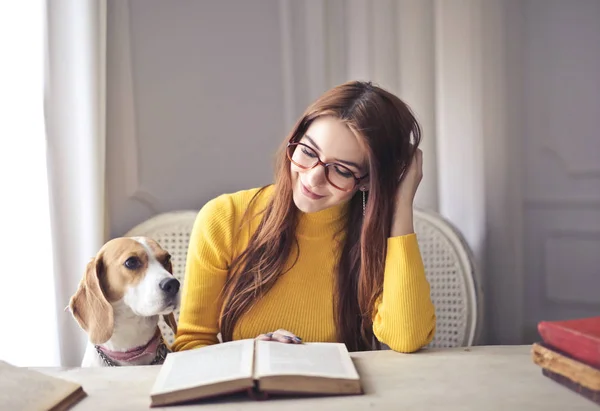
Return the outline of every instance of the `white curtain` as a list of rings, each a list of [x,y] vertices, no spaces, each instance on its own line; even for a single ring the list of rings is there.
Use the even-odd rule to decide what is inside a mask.
[[[2,283],[0,287],[0,309],[3,314],[0,343],[0,359],[21,366],[79,365],[87,339],[65,308],[81,277],[87,263],[105,241],[105,86],[106,1],[97,0],[39,0],[33,1],[0,3],[0,62],[2,69],[0,80],[0,136],[2,144],[0,167],[0,185],[4,194],[0,213],[2,270]]]
[[[0,2],[0,186],[3,193],[0,208],[0,254],[2,262],[0,292],[0,310],[3,314],[0,329],[0,359],[18,365],[56,365],[59,361],[56,303],[52,264],[52,251],[46,165],[46,152],[43,104],[44,46],[44,2],[40,1]]]
[[[105,162],[106,18],[106,0],[48,0],[47,6],[46,98],[45,106],[48,146],[48,176],[50,184],[50,194],[52,234],[54,249],[54,271],[60,359],[62,365],[80,365],[85,346],[86,336],[76,323],[69,312],[64,311],[70,297],[74,293],[89,260],[95,255],[106,239],[105,190]]]

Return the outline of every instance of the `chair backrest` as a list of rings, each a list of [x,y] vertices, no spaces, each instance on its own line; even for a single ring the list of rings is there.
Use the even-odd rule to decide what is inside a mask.
[[[427,278],[431,286],[431,298],[436,308],[437,324],[436,335],[428,347],[447,347],[468,346],[476,344],[481,327],[483,296],[478,276],[474,266],[471,251],[461,235],[452,224],[436,213],[415,208],[414,215],[415,229],[424,263]],[[171,254],[175,277],[183,283],[190,234],[198,211],[193,210],[163,213],[155,216],[131,229],[125,236],[147,236],[154,239]],[[161,319],[159,325],[166,341],[171,345],[174,337],[169,327]],[[179,311],[175,311],[175,318],[179,320]]]
[[[480,278],[475,266],[472,252],[461,233],[448,221],[440,215],[434,212],[416,208],[414,212],[415,231],[424,263],[426,275],[431,287],[431,297],[436,309],[437,327],[434,339],[427,347],[451,347],[470,346],[478,343],[480,337],[483,314],[483,295]]]

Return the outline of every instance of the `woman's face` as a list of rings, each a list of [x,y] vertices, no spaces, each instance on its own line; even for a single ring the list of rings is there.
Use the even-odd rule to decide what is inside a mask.
[[[331,182],[335,183],[339,186],[353,186],[355,177],[359,178],[367,174],[368,166],[366,154],[359,144],[357,137],[343,122],[333,116],[323,116],[314,120],[304,135],[298,142],[307,146],[296,146],[293,157],[299,164],[314,164],[319,159],[324,163],[338,163],[329,167],[329,181],[325,169],[321,164],[309,169],[304,169],[290,161],[294,203],[302,212],[309,213],[320,211],[347,201],[351,198],[359,187],[367,182],[363,180],[350,191],[344,191],[335,187]]]

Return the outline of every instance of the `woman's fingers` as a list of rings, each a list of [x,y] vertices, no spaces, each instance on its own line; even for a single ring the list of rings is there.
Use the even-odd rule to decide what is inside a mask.
[[[284,343],[301,343],[302,340],[298,337],[292,333],[286,330],[280,329],[276,331],[275,331],[272,336],[272,340],[277,341]]]
[[[301,338],[286,330],[280,329],[276,331],[260,335],[255,339],[265,341],[275,341],[285,343],[293,343],[297,344],[302,342]]]
[[[271,340],[271,337],[267,334],[261,334],[255,338],[256,340],[269,341]]]

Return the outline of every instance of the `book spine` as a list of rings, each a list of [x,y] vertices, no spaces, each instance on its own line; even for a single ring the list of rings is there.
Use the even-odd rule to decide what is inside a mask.
[[[596,339],[589,337],[584,334],[574,332],[560,327],[556,327],[549,323],[541,322],[538,326],[538,331],[542,339],[545,343],[562,351],[574,358],[584,363],[600,368],[600,345]]]
[[[599,405],[600,405],[600,391],[592,390],[581,385],[564,376],[544,368],[542,368],[542,374],[548,378],[558,383],[576,393],[590,400]]]
[[[248,397],[254,400],[259,401],[265,401],[269,399],[269,396],[267,392],[261,391],[259,389],[257,385],[255,383],[255,386],[247,389],[247,393]]]

